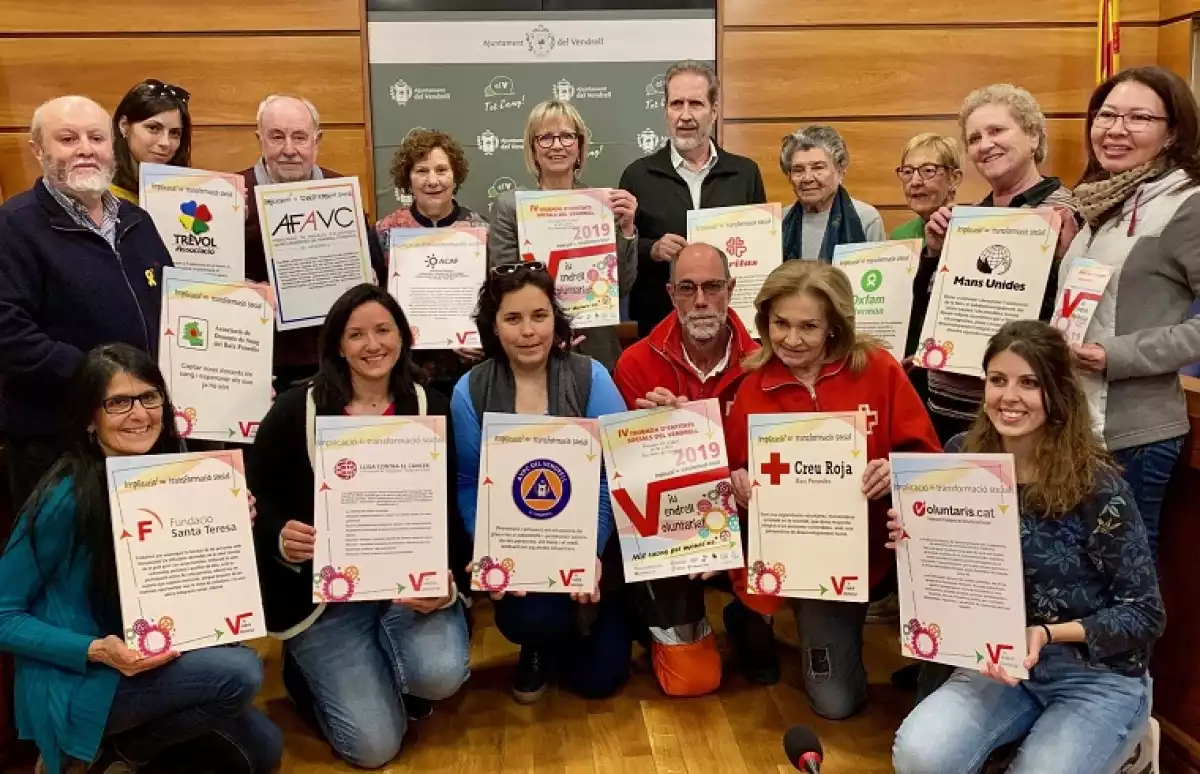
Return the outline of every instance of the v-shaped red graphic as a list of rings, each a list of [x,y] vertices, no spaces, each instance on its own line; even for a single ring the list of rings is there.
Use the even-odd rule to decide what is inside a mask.
[[[549,255],[547,269],[552,278],[556,279],[559,265],[563,260],[603,255],[615,252],[615,242],[578,248],[552,250]],[[536,260],[534,253],[526,252],[522,254],[522,260],[528,262]]]
[[[1084,299],[1098,302],[1102,299],[1102,295],[1098,293],[1087,291],[1081,291],[1075,294],[1073,298],[1070,289],[1068,288],[1063,290],[1063,301],[1061,309],[1061,315],[1064,319],[1069,318]]]
[[[662,496],[668,492],[700,484],[728,480],[730,475],[728,467],[723,467],[715,470],[703,471],[650,482],[647,488],[646,513],[640,511],[627,491],[623,489],[612,489],[612,496],[624,511],[640,535],[647,537],[656,535],[658,531]]]

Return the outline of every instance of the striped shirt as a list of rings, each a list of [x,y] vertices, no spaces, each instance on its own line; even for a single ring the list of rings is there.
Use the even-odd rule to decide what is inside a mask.
[[[99,235],[115,250],[116,246],[119,205],[118,200],[106,189],[101,196],[103,212],[101,223],[97,224],[93,221],[87,207],[49,183],[43,178],[43,184],[76,224]]]

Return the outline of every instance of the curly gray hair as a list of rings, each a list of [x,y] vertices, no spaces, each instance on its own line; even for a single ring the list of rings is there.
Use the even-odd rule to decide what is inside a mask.
[[[817,149],[824,151],[829,157],[839,172],[845,172],[849,165],[850,160],[844,139],[836,129],[828,125],[817,124],[804,127],[784,137],[780,157],[780,166],[784,175],[790,175],[792,159],[796,152]]]

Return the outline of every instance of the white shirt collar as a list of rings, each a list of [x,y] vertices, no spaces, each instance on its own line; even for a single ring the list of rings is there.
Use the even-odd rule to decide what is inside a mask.
[[[733,331],[731,330],[724,355],[712,369],[706,373],[700,371],[688,354],[686,347],[681,344],[684,359],[687,364],[697,375],[703,383],[723,372],[728,366],[732,350]]]
[[[674,142],[668,142],[673,168],[680,172],[681,168],[687,169],[689,172],[693,170],[675,147]],[[710,139],[710,153],[708,159],[702,167],[697,173],[703,173],[709,171],[715,165],[717,158],[717,150],[714,142]]]

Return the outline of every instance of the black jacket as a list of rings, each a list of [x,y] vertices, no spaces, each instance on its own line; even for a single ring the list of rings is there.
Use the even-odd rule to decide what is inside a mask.
[[[671,312],[672,306],[665,288],[669,278],[669,264],[650,259],[651,246],[664,235],[669,233],[687,237],[687,212],[693,208],[690,189],[672,165],[670,146],[666,145],[654,154],[634,161],[622,174],[619,187],[633,194],[639,200],[636,221],[639,237],[638,250],[639,258],[638,275],[631,293],[630,316],[638,322],[639,338],[643,338]],[[717,147],[717,160],[701,186],[701,209],[767,202],[760,170],[752,159],[730,153]]]
[[[291,628],[311,614],[316,606],[312,601],[312,560],[306,562],[297,569],[284,561],[279,551],[280,531],[290,519],[313,525],[315,483],[305,435],[307,384],[292,389],[280,395],[266,416],[246,457],[246,484],[256,499],[257,517],[253,528],[260,585],[268,631],[278,633]],[[438,392],[426,388],[428,415],[446,416],[447,436],[448,538],[450,562],[460,589],[464,590],[465,568],[471,559],[472,546],[457,512],[456,497],[457,477],[449,401]],[[415,415],[418,410],[415,395],[397,400],[395,410],[396,415]]]
[[[30,190],[17,195],[0,206],[0,382],[0,427],[12,436],[49,438],[58,435],[57,413],[67,382],[87,350],[105,343],[124,342],[154,355],[157,351],[161,297],[161,269],[173,262],[148,214],[136,206],[119,199],[116,250],[100,235],[77,224],[38,179]]]

